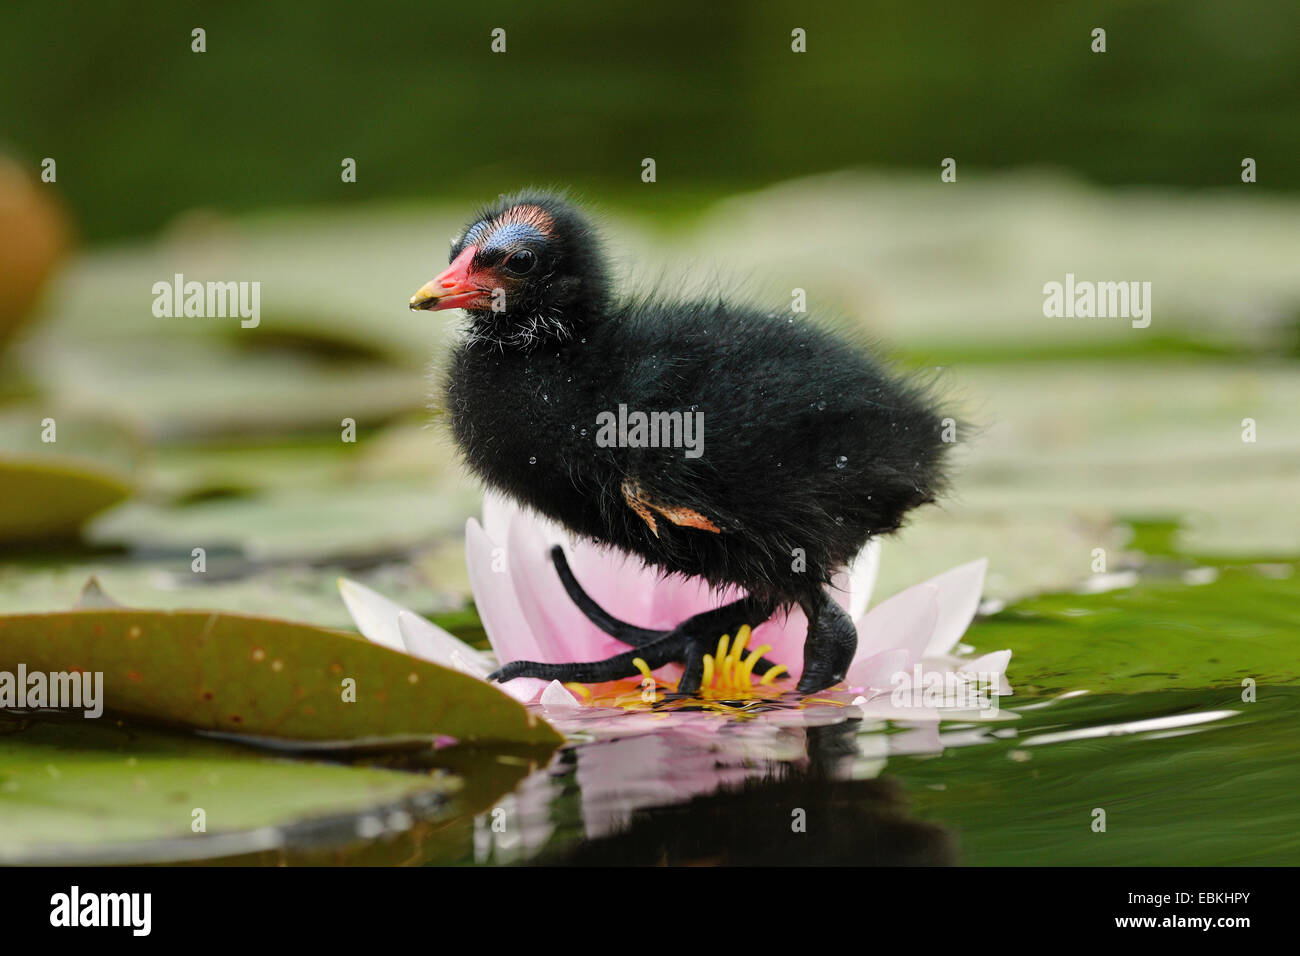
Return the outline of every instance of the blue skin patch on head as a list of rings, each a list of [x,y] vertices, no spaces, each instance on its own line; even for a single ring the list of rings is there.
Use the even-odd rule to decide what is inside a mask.
[[[465,245],[477,244],[480,236],[489,224],[489,220],[483,220],[473,225],[466,233],[462,244]]]
[[[498,249],[505,248],[517,243],[526,241],[545,242],[546,236],[536,228],[524,223],[509,223],[496,230],[491,236],[483,249]],[[481,233],[480,226],[486,227],[486,222],[475,226],[467,240],[469,242],[475,242],[477,237]]]

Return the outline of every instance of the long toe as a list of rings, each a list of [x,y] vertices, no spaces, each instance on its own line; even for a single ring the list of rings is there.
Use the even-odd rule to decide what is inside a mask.
[[[543,677],[539,670],[551,666],[536,662],[517,660],[502,666],[488,675],[487,680],[503,683],[519,677]]]
[[[503,666],[489,675],[489,679],[502,682],[521,677],[528,677],[565,682],[600,683],[635,676],[641,672],[637,662],[642,662],[653,670],[680,658],[681,641],[674,636],[666,636],[635,649],[598,661],[557,664],[528,661],[515,661]]]

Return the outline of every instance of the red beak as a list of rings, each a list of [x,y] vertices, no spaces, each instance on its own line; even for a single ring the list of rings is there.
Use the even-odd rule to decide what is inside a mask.
[[[415,310],[438,311],[447,309],[468,307],[473,301],[490,292],[471,281],[470,266],[478,247],[470,244],[459,254],[446,270],[423,286],[410,300],[410,309]]]

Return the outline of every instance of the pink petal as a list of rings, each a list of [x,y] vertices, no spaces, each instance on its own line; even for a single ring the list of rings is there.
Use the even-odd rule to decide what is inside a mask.
[[[615,617],[638,626],[663,630],[670,629],[697,613],[716,607],[735,596],[713,591],[703,579],[662,574],[635,556],[610,548],[604,548],[582,539],[571,539],[565,551],[574,574],[592,599]]]
[[[957,667],[958,671],[973,673],[1005,674],[1012,655],[1010,648],[998,651],[990,652],[962,663]]]
[[[770,643],[772,650],[763,656],[776,663],[785,665],[790,680],[796,681],[801,674],[803,661],[803,648],[807,632],[807,620],[802,610],[796,606],[786,615],[779,611],[753,631],[747,646],[751,648]]]
[[[500,571],[493,571],[493,553],[495,546],[475,520],[470,518],[466,527],[466,557],[472,592],[480,618],[499,663],[522,659],[540,660],[541,649],[525,620],[507,568]],[[531,702],[543,691],[546,682],[532,678],[517,678],[499,686],[508,694],[523,702]]]
[[[898,648],[879,652],[863,658],[856,659],[850,667],[845,681],[850,689],[880,690],[891,689],[894,685],[894,676],[901,672],[907,672],[911,665],[911,656],[906,649]]]
[[[880,538],[871,538],[846,569],[842,569],[833,576],[831,594],[835,599],[849,614],[852,620],[857,621],[867,609],[877,576],[880,558]]]
[[[520,677],[497,685],[501,690],[522,703],[532,703],[538,700],[546,685],[544,680],[533,678],[524,678]]]
[[[549,555],[549,547],[537,523],[517,519],[510,524],[508,548],[509,568],[521,609],[545,656],[536,659],[552,663],[598,660],[626,651],[625,646],[596,627],[574,604],[565,591]]]
[[[575,710],[581,706],[573,694],[558,681],[552,680],[546,687],[538,701],[542,707],[555,710]]]
[[[685,578],[679,575],[673,575],[662,580],[655,592],[651,617],[652,626],[663,629],[671,629],[690,617],[740,599],[746,594],[742,589],[731,587],[716,590],[702,578],[695,577]]]
[[[360,583],[347,579],[340,579],[338,585],[343,600],[359,630],[368,640],[431,662],[482,678],[491,670],[490,663],[483,654],[421,616]]]
[[[367,640],[394,650],[406,652],[398,628],[398,613],[406,609],[375,591],[357,582],[341,577],[337,583],[343,601],[358,630]]]
[[[472,517],[466,525],[466,557],[472,592],[479,615],[497,658],[503,664],[517,659],[542,660],[542,647],[528,626],[507,567],[499,571],[493,569],[495,545]]]
[[[919,659],[931,640],[939,612],[938,587],[928,582],[910,587],[886,600],[865,614],[858,622],[859,645],[854,662],[887,650],[900,648],[907,650],[913,659]]]
[[[398,616],[399,630],[408,652],[412,655],[455,669],[484,681],[493,668],[485,655],[447,634],[459,647],[446,646],[429,629],[445,632],[417,614],[403,610]],[[533,679],[517,679],[504,684],[491,682],[490,686],[524,703],[533,701],[544,682]]]
[[[493,668],[484,655],[418,614],[404,609],[397,614],[398,629],[404,648],[410,655],[484,679]]]
[[[504,546],[508,538],[509,526],[521,509],[514,500],[493,492],[489,492],[484,495],[482,526],[488,537],[498,546]]]
[[[466,673],[484,680],[491,669],[486,656],[417,614],[363,585],[347,579],[340,579],[339,585],[345,604],[358,628],[367,639],[400,652]],[[507,685],[494,685],[500,690],[524,702],[533,700],[544,682],[532,680],[516,680]]]
[[[1012,688],[1006,678],[1005,673],[1013,653],[1009,648],[988,653],[960,664],[956,670],[968,673],[995,674],[999,676],[999,696],[1009,696],[1013,694]]]
[[[600,547],[588,540],[574,538],[565,549],[572,571],[587,593],[602,607],[613,616],[632,624],[645,627],[663,626],[651,622],[654,591],[660,584],[660,575],[637,558],[614,549]]]
[[[932,638],[925,650],[925,656],[936,656],[946,654],[951,650],[966,631],[977,610],[981,596],[987,567],[987,558],[982,558],[951,569],[927,581],[938,588],[939,613]]]

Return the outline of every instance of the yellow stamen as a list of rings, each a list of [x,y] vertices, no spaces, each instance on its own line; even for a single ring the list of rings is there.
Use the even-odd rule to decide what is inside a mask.
[[[638,657],[633,659],[632,663],[640,672],[644,678],[653,682],[654,679],[648,666],[644,659]]]
[[[719,690],[725,690],[729,682],[728,674],[729,648],[730,635],[724,634],[719,641],[715,661],[715,672],[717,680],[717,686]]]
[[[562,685],[567,689],[580,695],[589,702],[592,698],[592,694],[586,686],[577,682],[570,682]]]
[[[751,628],[747,625],[742,625],[738,631],[730,653],[731,664],[729,670],[734,671],[740,660],[741,655],[747,644],[751,633]]]
[[[779,676],[787,671],[786,665],[778,665],[767,671],[760,681],[760,685],[769,685]]]
[[[763,655],[771,650],[771,646],[766,643],[752,650],[742,663],[739,677],[739,681],[742,686],[750,686],[752,682],[752,672],[757,662]]]
[[[715,653],[701,655],[701,682],[697,697],[702,699],[706,712],[735,713],[738,707],[742,710],[768,696],[757,692],[753,671],[756,665],[773,648],[769,643],[750,649],[748,646],[754,632],[748,624],[738,628],[734,639],[727,633],[719,637]],[[771,669],[761,684],[770,685],[774,679],[786,671],[786,666]]]

